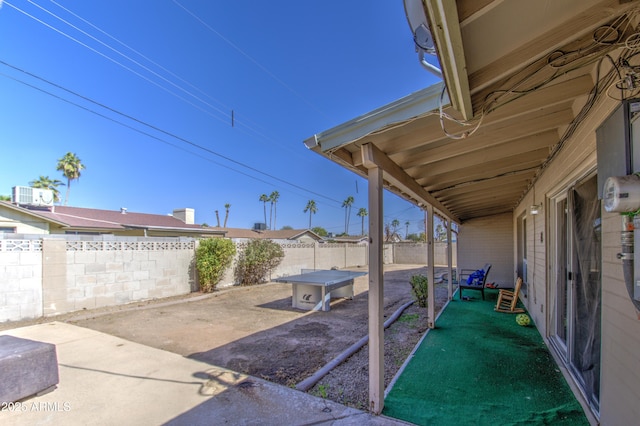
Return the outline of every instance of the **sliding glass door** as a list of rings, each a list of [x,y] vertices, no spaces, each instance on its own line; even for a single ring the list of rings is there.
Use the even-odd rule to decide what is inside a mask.
[[[600,202],[597,197],[597,181],[593,177],[570,188],[564,193],[552,200],[553,272],[550,282],[550,338],[557,351],[562,357],[591,405],[597,412],[599,404],[600,381],[601,303],[601,247]]]

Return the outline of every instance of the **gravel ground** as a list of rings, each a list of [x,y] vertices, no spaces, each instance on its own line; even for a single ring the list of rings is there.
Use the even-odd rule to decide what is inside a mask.
[[[368,333],[368,278],[364,276],[355,280],[355,297],[351,300],[333,300],[330,312],[309,312],[291,308],[291,285],[274,283],[248,287],[235,287],[208,294],[194,293],[187,295],[77,312],[29,321],[0,324],[0,330],[56,321],[65,322],[99,331],[139,343],[268,380],[292,388],[340,354]],[[368,398],[368,348],[366,345],[334,369],[309,390],[311,394],[366,411]],[[389,384],[426,330],[426,309],[413,304],[405,310],[402,316],[385,331],[385,387]],[[426,268],[418,265],[385,265],[385,283],[384,314],[388,318],[401,306],[412,299],[409,280],[412,275],[426,273]],[[447,301],[446,284],[436,284],[435,308],[437,313]]]
[[[313,394],[345,405],[364,410],[368,410],[368,355],[368,345],[366,345],[334,369],[308,391]],[[385,330],[384,356],[385,374],[384,383],[385,389],[389,385],[403,364],[427,330],[427,309],[418,307],[416,303],[405,310],[400,318]],[[435,289],[436,295],[436,313],[440,311],[448,299],[446,284],[437,284]]]

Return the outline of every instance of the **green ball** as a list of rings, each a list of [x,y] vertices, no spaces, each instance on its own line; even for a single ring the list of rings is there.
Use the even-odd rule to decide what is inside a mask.
[[[516,317],[516,323],[522,326],[526,326],[530,325],[531,321],[530,317],[526,314],[518,314]]]

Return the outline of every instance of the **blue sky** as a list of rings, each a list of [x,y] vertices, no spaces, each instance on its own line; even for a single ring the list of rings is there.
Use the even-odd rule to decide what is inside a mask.
[[[264,220],[260,194],[279,191],[276,227],[307,228],[309,218],[302,210],[311,198],[319,206],[311,224],[338,233],[344,231],[344,210],[340,205],[349,196],[355,197],[349,233],[360,234],[361,222],[355,213],[367,204],[366,181],[303,147],[304,139],[435,83],[435,78],[419,65],[401,0],[349,1],[147,0],[113,0],[106,2],[79,0],[6,0],[0,9],[0,137],[3,161],[0,170],[0,194],[9,195],[13,186],[25,185],[43,175],[65,181],[56,168],[57,160],[70,150],[87,166],[79,181],[72,182],[68,205],[115,210],[125,206],[131,212],[167,214],[175,208],[194,207],[198,223],[216,224],[215,209],[224,218],[224,204],[231,204],[228,226],[246,228]],[[386,192],[384,211],[386,221],[411,222],[409,233],[423,230],[423,214],[418,208]]]

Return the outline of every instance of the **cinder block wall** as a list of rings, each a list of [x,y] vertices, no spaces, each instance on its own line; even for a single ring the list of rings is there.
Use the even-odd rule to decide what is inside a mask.
[[[303,269],[324,269],[353,267],[368,265],[368,246],[364,244],[322,244],[310,243],[278,242],[283,248],[285,256],[282,262],[272,273],[270,278],[274,278],[297,274]],[[231,286],[235,284],[234,269],[240,253],[244,246],[244,242],[238,242],[236,246],[237,251],[231,267],[225,273],[223,278],[217,287],[222,288]]]
[[[0,322],[15,321],[25,318],[36,318],[42,316],[42,249],[41,240],[24,240],[18,241],[0,240],[0,244],[16,246],[9,250],[0,250]]]
[[[428,245],[425,243],[398,243],[396,244],[386,244],[392,247],[392,255],[389,263],[400,264],[416,264],[427,265],[427,255]],[[447,242],[434,242],[434,260],[435,266],[448,266],[447,247]],[[457,266],[456,244],[454,241],[452,249],[453,266]]]
[[[44,240],[43,253],[44,262],[43,271],[44,315],[51,315],[83,309],[89,309],[129,303],[134,301],[179,295],[191,292],[196,273],[192,265],[194,260],[195,242],[179,242],[151,241],[147,239],[139,242],[124,241],[83,242],[67,242],[63,240]]]
[[[0,244],[11,245],[8,249],[0,248],[0,321],[11,321],[55,315],[75,311],[124,304],[142,300],[186,294],[199,289],[195,265],[196,240],[179,241],[159,238],[115,237],[102,238],[56,238],[13,240],[0,239]],[[270,278],[296,274],[303,269],[323,269],[368,266],[368,244],[323,244],[280,242],[286,255]],[[388,263],[425,264],[427,245],[385,244],[385,253]],[[218,288],[234,285],[234,266],[227,270]],[[437,249],[436,264],[446,264],[446,249]],[[242,248],[242,243],[238,243],[238,253]]]

